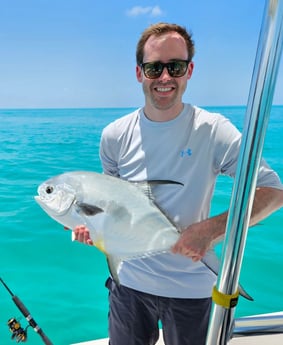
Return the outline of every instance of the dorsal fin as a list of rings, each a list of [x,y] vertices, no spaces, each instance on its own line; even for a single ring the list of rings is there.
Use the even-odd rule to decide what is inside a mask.
[[[151,180],[147,181],[144,181],[151,185],[158,185],[162,184],[160,185],[167,184],[175,184],[184,186],[184,184],[180,182],[171,180]]]

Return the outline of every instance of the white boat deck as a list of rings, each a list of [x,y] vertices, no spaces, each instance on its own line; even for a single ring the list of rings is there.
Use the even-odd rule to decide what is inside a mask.
[[[236,337],[232,339],[228,342],[228,345],[247,345],[245,344],[252,345],[282,345],[283,343],[283,333],[279,333],[281,334],[274,334],[262,335],[254,336],[240,337]],[[108,339],[106,338],[104,339],[100,339],[69,345],[108,345]],[[156,345],[164,345],[163,339],[162,336],[162,329],[160,332],[160,337]],[[264,314],[267,315],[275,315],[283,317],[283,311],[281,312],[270,314]],[[261,315],[259,316],[263,316],[265,315]]]
[[[247,345],[245,344],[254,345],[282,345],[283,343],[283,334],[277,334],[275,335],[263,335],[259,336],[245,337],[235,338],[228,342],[229,345]],[[74,345],[108,345],[108,339],[106,338],[104,339],[100,339],[81,343],[77,344],[71,344]],[[164,343],[161,336],[156,345],[164,345]]]

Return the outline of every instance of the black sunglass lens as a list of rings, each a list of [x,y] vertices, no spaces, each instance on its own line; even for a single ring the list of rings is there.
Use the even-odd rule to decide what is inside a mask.
[[[174,61],[176,62],[169,63],[168,66],[168,70],[171,76],[174,77],[180,77],[184,75],[187,69],[188,63],[185,61]]]
[[[146,76],[146,77],[151,78],[158,78],[161,74],[163,69],[163,65],[160,63],[147,63],[143,65],[144,67],[144,72]]]

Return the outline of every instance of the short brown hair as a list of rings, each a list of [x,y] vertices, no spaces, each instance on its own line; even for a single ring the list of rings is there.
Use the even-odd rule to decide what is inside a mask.
[[[176,32],[182,36],[186,42],[188,54],[188,60],[191,61],[194,55],[195,50],[193,41],[190,32],[189,34],[185,27],[180,26],[176,24],[164,23],[158,23],[150,26],[144,30],[137,45],[136,54],[136,59],[137,65],[141,65],[143,63],[144,51],[144,46],[147,41],[151,35],[159,36],[171,32]]]

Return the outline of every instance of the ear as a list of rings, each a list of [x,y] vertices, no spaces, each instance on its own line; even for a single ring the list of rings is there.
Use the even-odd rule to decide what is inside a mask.
[[[143,79],[143,74],[142,69],[141,67],[137,65],[136,68],[136,76],[137,80],[141,83]]]
[[[191,61],[188,66],[187,77],[188,81],[191,77],[193,72],[194,67],[194,63]]]

